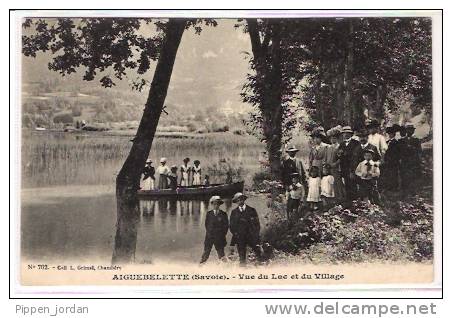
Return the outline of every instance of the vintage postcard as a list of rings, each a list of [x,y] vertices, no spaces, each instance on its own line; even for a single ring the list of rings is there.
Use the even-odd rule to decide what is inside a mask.
[[[11,106],[16,119],[11,128],[17,132],[18,165],[15,209],[10,210],[13,233],[14,279],[21,288],[45,286],[104,286],[193,287],[254,288],[345,288],[349,286],[440,287],[442,248],[441,127],[442,11],[239,11],[198,12],[182,11],[15,11],[11,21],[16,37],[11,39],[15,53],[11,83],[17,88]]]

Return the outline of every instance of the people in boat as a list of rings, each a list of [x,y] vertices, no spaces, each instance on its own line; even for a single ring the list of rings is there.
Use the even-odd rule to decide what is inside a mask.
[[[192,168],[191,167],[189,164],[190,160],[188,157],[183,159],[183,163],[180,168],[181,175],[180,184],[182,186],[189,186],[190,182],[190,176]]]
[[[245,203],[247,196],[240,192],[238,192],[233,197],[232,202],[237,203],[237,207],[232,210],[230,218],[230,230],[232,234],[231,246],[237,246],[241,266],[245,266],[247,257],[246,252],[247,246],[250,246],[253,250],[258,260],[261,258],[261,251],[259,246],[260,240],[260,224],[258,215],[256,209],[250,206]]]
[[[206,233],[204,243],[204,250],[201,259],[200,263],[203,264],[208,260],[212,247],[214,246],[217,252],[219,259],[225,260],[225,253],[224,249],[227,244],[226,239],[226,235],[229,228],[229,224],[228,217],[225,211],[221,210],[220,207],[224,202],[221,200],[220,196],[212,196],[209,202],[212,206],[212,210],[208,211],[206,215],[205,223]]]
[[[205,175],[203,183],[204,186],[210,186],[210,180],[209,175]]]
[[[145,166],[142,173],[143,175],[142,183],[142,187],[140,187],[144,190],[153,190],[155,186],[155,169],[152,165],[152,161],[151,159],[147,159]]]
[[[177,167],[178,166],[175,165],[171,166],[170,173],[167,175],[168,179],[169,182],[168,187],[173,190],[176,190],[178,184]]]
[[[167,177],[170,172],[170,170],[166,164],[167,160],[165,157],[164,157],[160,159],[160,164],[157,168],[158,184],[158,189],[164,189],[168,188],[168,177]]]
[[[194,167],[192,168],[193,180],[192,184],[195,185],[201,185],[201,168],[200,161],[198,160],[194,160]]]

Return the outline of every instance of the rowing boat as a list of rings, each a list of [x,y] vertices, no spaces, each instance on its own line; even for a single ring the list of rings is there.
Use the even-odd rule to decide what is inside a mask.
[[[212,184],[208,186],[187,186],[185,187],[181,186],[175,189],[165,189],[143,190],[138,190],[138,197],[141,199],[164,198],[176,198],[187,199],[203,197],[207,197],[211,196],[216,195],[223,197],[233,196],[236,192],[243,192],[244,184],[243,180],[239,182],[227,184]]]

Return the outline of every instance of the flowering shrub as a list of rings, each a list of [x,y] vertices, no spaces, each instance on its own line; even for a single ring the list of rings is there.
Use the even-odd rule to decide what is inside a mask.
[[[267,225],[263,236],[263,240],[273,245],[275,249],[298,256],[309,261],[334,263],[339,262],[358,262],[376,260],[394,261],[407,260],[414,260],[418,261],[433,259],[433,247],[432,210],[421,200],[413,204],[400,203],[399,217],[403,221],[397,226],[390,225],[388,215],[384,209],[376,205],[355,202],[350,209],[345,209],[341,206],[335,206],[325,213],[317,212],[291,222],[287,221],[285,214],[285,206],[283,202],[272,203],[272,210],[266,217]]]

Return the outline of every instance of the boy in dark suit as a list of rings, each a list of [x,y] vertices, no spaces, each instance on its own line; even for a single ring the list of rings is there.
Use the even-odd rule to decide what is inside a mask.
[[[200,263],[203,264],[208,260],[212,247],[215,246],[219,259],[224,259],[225,254],[224,249],[227,243],[226,240],[226,235],[229,228],[228,216],[225,212],[219,209],[220,205],[224,203],[219,196],[212,196],[209,202],[213,205],[213,209],[207,212],[205,223],[206,230],[206,234],[204,244],[204,251],[202,255]]]
[[[232,202],[239,204],[231,213],[230,220],[230,230],[233,236],[231,242],[231,246],[237,246],[241,266],[246,265],[246,251],[247,245],[251,247],[256,255],[256,259],[260,260],[261,256],[261,251],[259,246],[260,240],[259,236],[260,234],[260,225],[258,215],[255,209],[245,204],[247,196],[239,192],[234,195]]]

